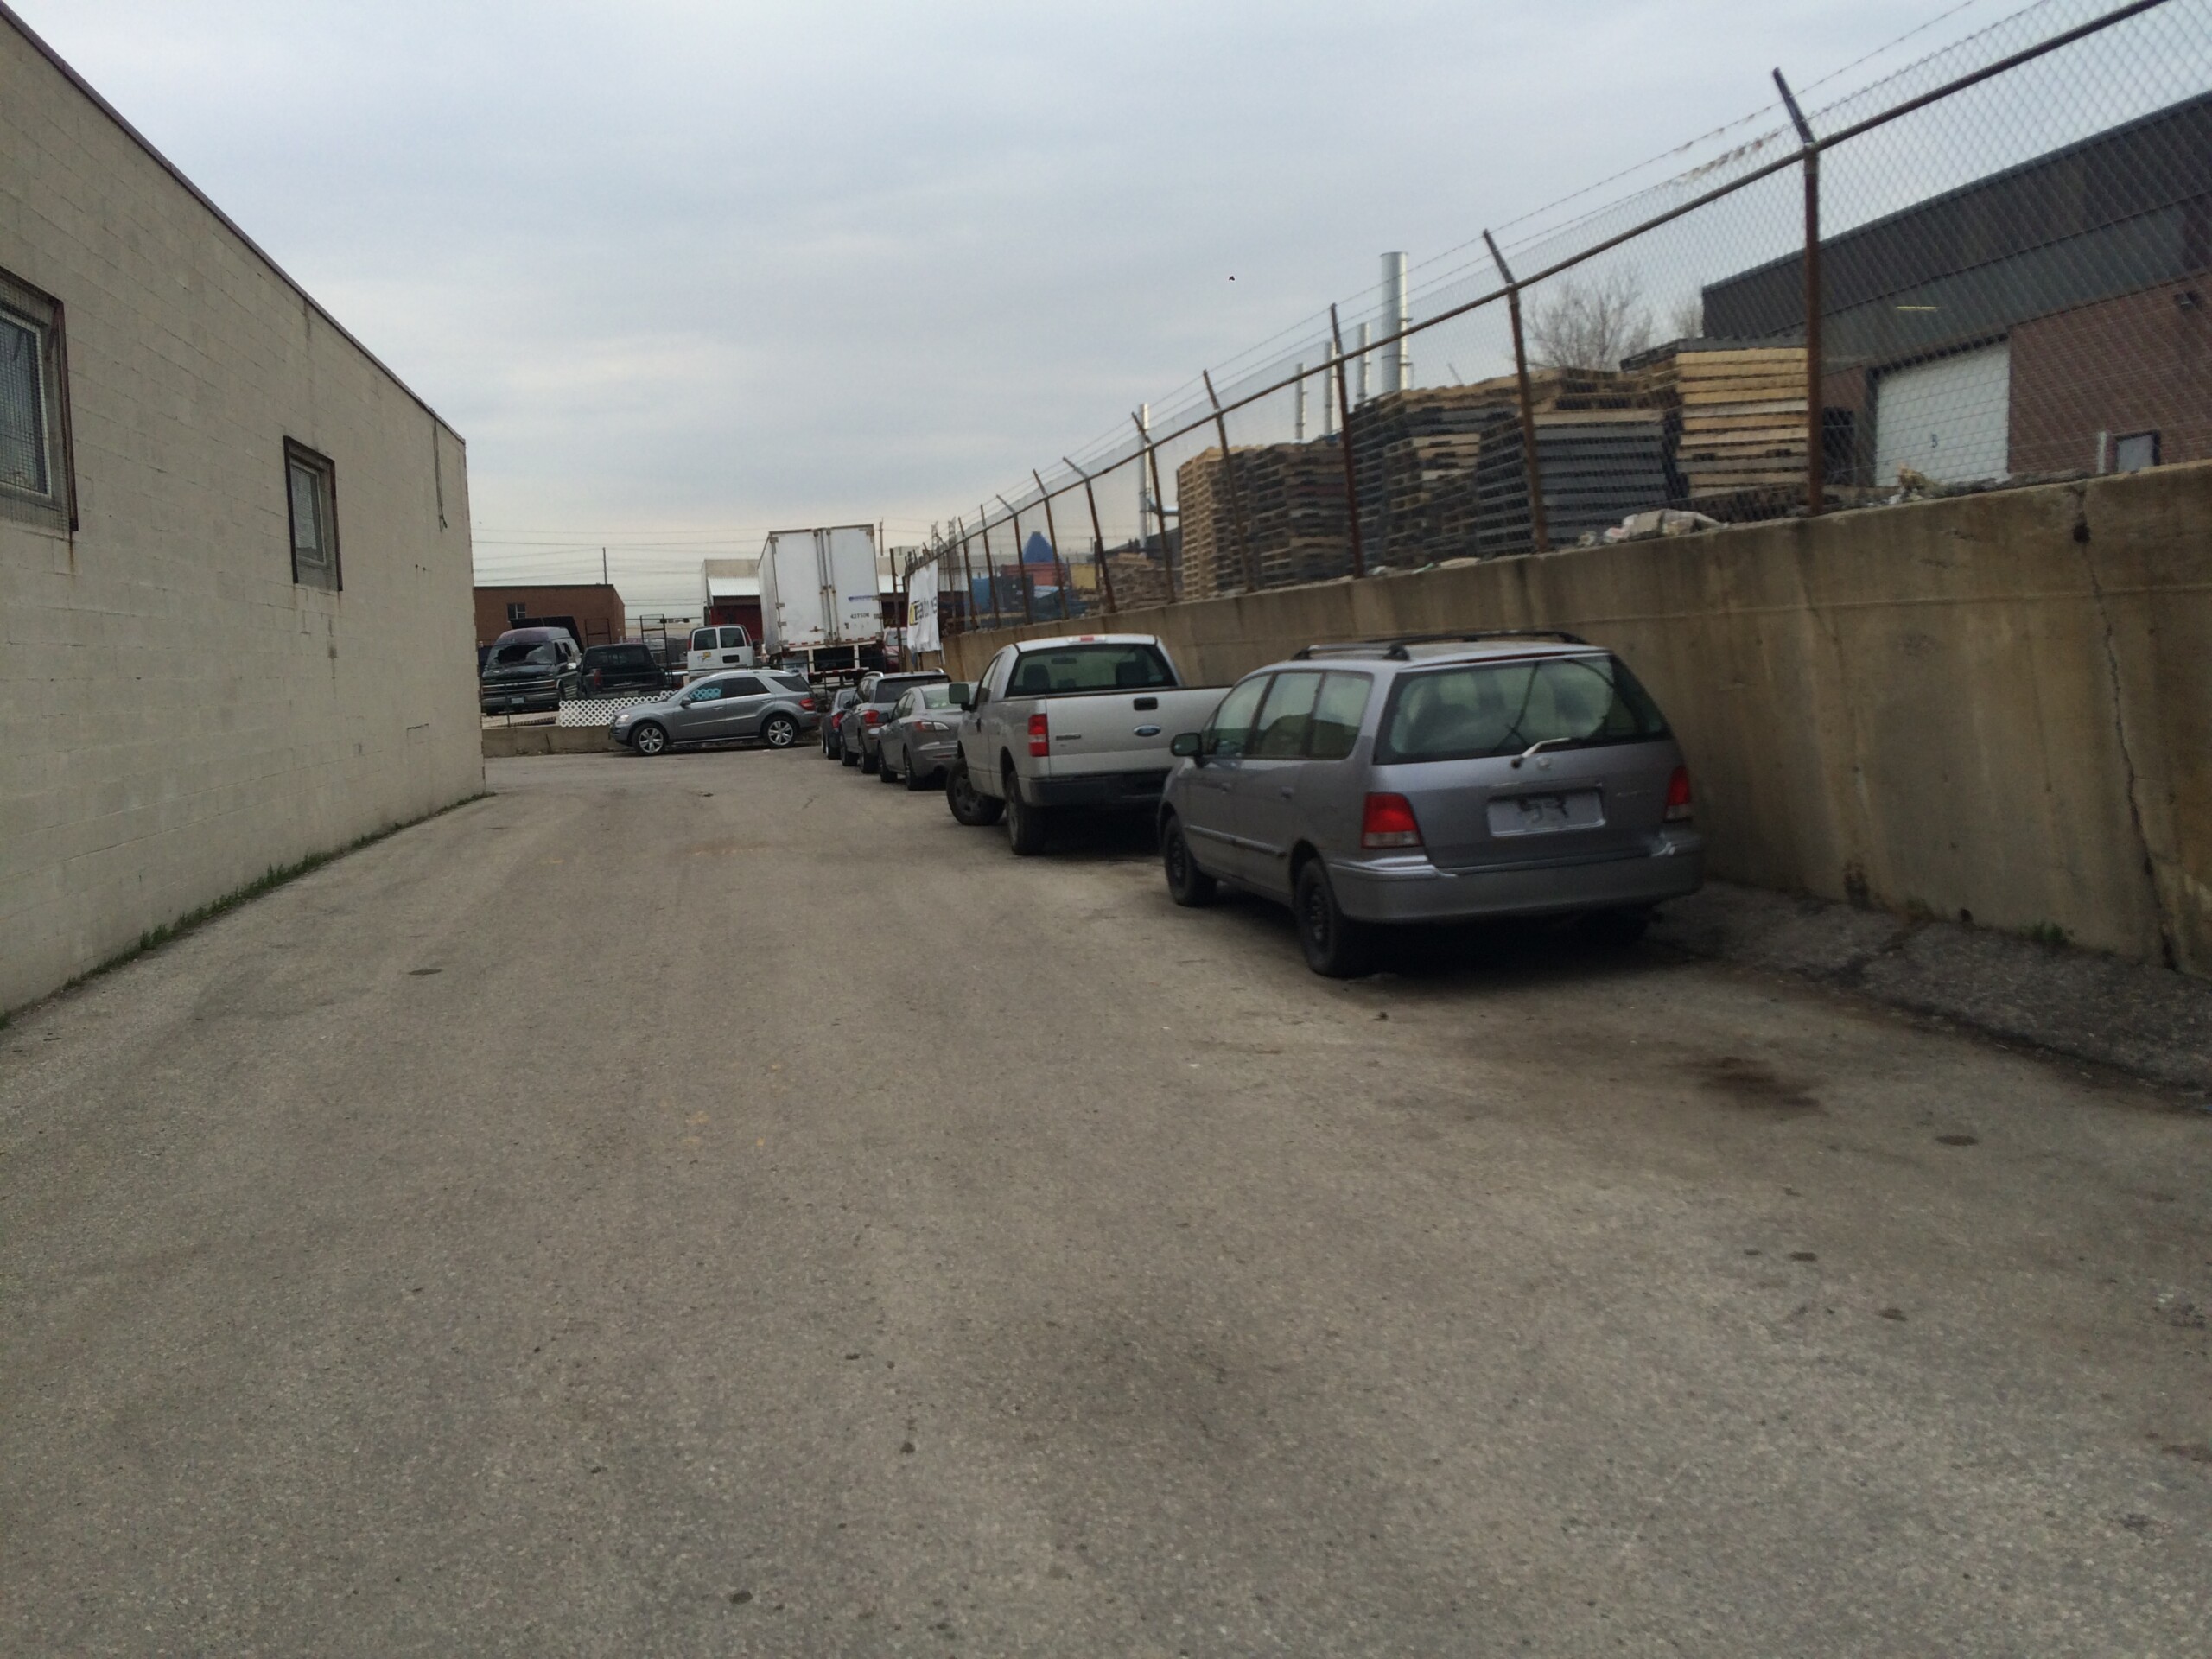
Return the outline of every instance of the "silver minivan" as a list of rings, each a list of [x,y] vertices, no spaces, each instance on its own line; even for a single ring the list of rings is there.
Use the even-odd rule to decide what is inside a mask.
[[[1654,905],[1701,886],[1704,838],[1693,828],[1690,779],[1680,750],[1656,703],[1617,656],[1569,634],[1515,632],[1312,647],[1239,680],[1200,732],[1179,734],[1159,819],[1160,842],[1170,896],[1185,906],[1208,903],[1221,880],[1290,905],[1309,966],[1332,977],[1364,972],[1380,926],[1515,916],[1579,916],[1611,938],[1638,938]]]

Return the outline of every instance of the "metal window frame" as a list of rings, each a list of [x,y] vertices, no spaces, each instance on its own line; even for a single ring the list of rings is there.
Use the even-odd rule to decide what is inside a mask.
[[[0,268],[0,307],[33,330],[38,342],[40,394],[43,402],[42,438],[45,445],[48,488],[43,494],[0,484],[0,516],[48,530],[75,534],[79,529],[67,356],[66,308],[62,301]]]
[[[334,462],[328,457],[287,436],[283,442],[284,462],[283,489],[289,537],[289,555],[293,584],[334,593],[343,592],[343,584],[336,498]],[[328,563],[328,583],[303,579],[298,556],[298,531],[290,478],[295,467],[302,468],[316,478]]]

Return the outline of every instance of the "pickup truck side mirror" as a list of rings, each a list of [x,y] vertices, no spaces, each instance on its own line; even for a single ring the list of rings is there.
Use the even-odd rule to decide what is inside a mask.
[[[1195,732],[1186,732],[1176,734],[1171,741],[1170,753],[1177,757],[1188,758],[1200,758],[1202,741],[1201,734]]]

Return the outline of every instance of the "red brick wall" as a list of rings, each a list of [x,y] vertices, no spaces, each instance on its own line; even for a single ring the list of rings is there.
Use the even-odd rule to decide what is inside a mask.
[[[578,584],[536,587],[476,587],[474,593],[477,644],[487,645],[512,626],[508,620],[508,605],[518,602],[526,607],[524,614],[532,618],[573,617],[580,632],[579,643],[586,645],[619,642],[626,637],[626,614],[620,592],[611,586]]]
[[[2012,330],[2009,465],[2014,473],[2088,469],[2096,464],[2096,434],[2159,433],[2162,463],[2212,458],[2212,272],[2035,319]]]

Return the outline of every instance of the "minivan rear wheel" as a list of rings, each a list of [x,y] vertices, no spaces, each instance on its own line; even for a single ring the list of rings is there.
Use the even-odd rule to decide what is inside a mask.
[[[1302,949],[1310,969],[1318,974],[1334,978],[1353,978],[1365,972],[1371,955],[1371,930],[1343,914],[1320,858],[1310,858],[1300,869],[1294,889],[1293,912]]]
[[[1192,857],[1179,819],[1170,817],[1160,838],[1164,874],[1171,900],[1183,907],[1199,907],[1212,904],[1219,891],[1215,879],[1202,870]]]

